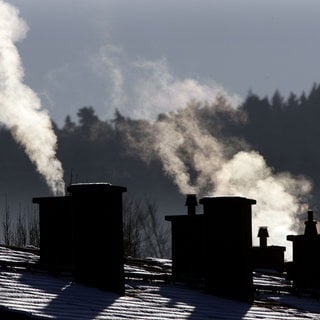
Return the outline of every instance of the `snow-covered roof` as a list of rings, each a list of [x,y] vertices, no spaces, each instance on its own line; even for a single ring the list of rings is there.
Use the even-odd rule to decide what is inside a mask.
[[[169,283],[164,281],[143,281],[128,277],[126,281],[126,295],[122,296],[92,288],[73,282],[71,277],[67,275],[52,275],[40,269],[30,268],[17,264],[10,268],[7,263],[2,264],[3,259],[15,261],[27,259],[30,266],[38,258],[29,253],[23,253],[5,248],[0,248],[0,319],[2,310],[25,314],[26,318],[53,319],[87,319],[157,319],[161,320],[170,319],[238,319],[284,319],[288,320],[307,319],[320,319],[320,304],[317,300],[305,297],[298,298],[285,290],[281,292],[262,291],[257,295],[253,305],[221,298],[206,294],[198,290],[192,290],[182,285]],[[275,283],[279,286],[285,288],[285,283],[278,277],[256,273],[255,278],[255,284],[268,286]],[[127,265],[126,269],[131,276],[135,271],[139,274],[139,267],[137,263],[134,267]],[[140,273],[147,272],[144,268]]]

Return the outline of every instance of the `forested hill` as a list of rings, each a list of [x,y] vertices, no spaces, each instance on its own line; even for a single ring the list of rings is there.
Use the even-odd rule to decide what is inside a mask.
[[[149,155],[146,160],[132,146],[127,134],[129,129],[137,141],[148,138],[142,128],[146,126],[146,121],[127,118],[116,111],[113,119],[106,121],[99,119],[92,107],[81,107],[78,112],[76,120],[66,116],[65,124],[61,128],[54,126],[58,139],[58,157],[65,169],[65,182],[107,181],[113,184],[127,186],[129,194],[133,197],[149,197],[162,208],[170,213],[183,205],[183,199],[173,181],[164,173],[161,161],[155,156]],[[197,116],[208,131],[219,135],[220,139],[239,139],[264,156],[268,164],[276,171],[288,171],[294,174],[308,176],[314,182],[314,196],[311,204],[316,204],[320,198],[320,85],[315,84],[308,94],[296,95],[292,93],[288,98],[283,98],[277,90],[272,97],[260,97],[252,93],[248,94],[242,106],[232,114],[223,108],[213,112],[208,104],[198,109]],[[49,191],[43,180],[25,155],[23,149],[15,143],[7,130],[3,127],[0,131],[0,205],[6,194],[9,201],[27,203],[34,196],[48,195]]]
[[[261,98],[255,95],[249,95],[246,100],[242,108],[247,112],[248,120],[243,127],[237,128],[239,135],[243,136],[250,144],[253,148],[259,151],[276,170],[281,171],[289,171],[296,174],[303,174],[309,176],[314,182],[318,190],[319,189],[320,177],[320,85],[314,85],[312,89],[308,95],[304,94],[298,97],[292,93],[286,100],[277,91],[271,99]]]

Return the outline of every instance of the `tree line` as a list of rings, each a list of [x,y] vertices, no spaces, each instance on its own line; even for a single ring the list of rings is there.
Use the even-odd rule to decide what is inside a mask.
[[[163,173],[161,161],[155,156],[145,159],[134,150],[127,135],[128,127],[137,142],[146,137],[143,129],[149,124],[144,120],[133,119],[125,116],[116,110],[112,119],[104,120],[100,119],[91,105],[79,108],[76,121],[67,115],[64,123],[61,127],[53,125],[58,138],[58,157],[64,166],[66,184],[74,182],[105,181],[118,185],[127,186],[130,194],[125,224],[128,240],[128,255],[141,255],[143,251],[156,252],[160,256],[159,250],[165,250],[167,240],[152,237],[150,232],[157,223],[158,232],[163,226],[160,222],[165,214],[176,213],[176,207],[181,209],[184,199],[170,178]],[[276,171],[288,171],[294,174],[308,176],[313,182],[314,186],[311,203],[317,206],[320,193],[320,150],[319,146],[320,126],[320,84],[315,83],[309,92],[298,95],[292,93],[286,98],[277,90],[271,97],[260,97],[250,91],[240,107],[232,112],[226,108],[202,104],[196,111],[196,117],[207,131],[223,139],[241,141],[262,154],[269,165]],[[0,210],[5,218],[4,194],[8,194],[8,203],[30,203],[32,197],[47,195],[48,190],[42,178],[37,173],[20,146],[16,145],[7,129],[0,127]],[[149,236],[149,250],[144,246]],[[132,202],[131,198],[142,199],[136,203]],[[13,211],[20,211],[16,206],[11,205]],[[151,204],[158,204],[158,209],[153,208]],[[161,217],[156,223],[155,217]],[[158,115],[160,119],[166,115]],[[222,98],[221,105],[225,103]]]

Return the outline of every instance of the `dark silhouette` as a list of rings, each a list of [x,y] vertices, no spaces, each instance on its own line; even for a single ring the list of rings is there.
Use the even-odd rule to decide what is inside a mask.
[[[165,219],[171,222],[172,256],[172,279],[176,282],[182,281],[188,283],[189,285],[196,286],[203,285],[204,277],[204,258],[205,254],[204,243],[205,242],[204,235],[204,215],[195,215],[197,203],[196,195],[190,194],[186,197],[187,215],[182,215],[166,216]]]
[[[257,237],[258,236],[260,240],[260,247],[265,248],[267,247],[267,239],[269,236],[269,235],[267,227],[260,227],[258,233]]]
[[[257,201],[241,197],[206,197],[199,200],[203,206],[204,215],[195,215],[195,207],[196,203],[194,195],[188,195],[186,202],[188,209],[188,215],[166,216],[166,220],[171,221],[172,227],[172,264],[173,280],[182,281],[195,285],[204,284],[206,292],[230,298],[247,301],[253,301],[253,284],[251,258],[252,241],[251,230],[251,207]]]
[[[269,235],[267,227],[263,226],[265,227],[260,227],[258,232],[258,236],[260,240],[260,247],[252,247],[252,260],[254,268],[269,269],[282,273],[284,270],[284,253],[287,248],[280,246],[273,246],[275,245],[269,246],[267,244],[267,239]]]
[[[40,241],[40,261],[42,265],[50,270],[55,271],[73,270],[74,263],[73,259],[74,251],[73,235],[74,231],[73,216],[71,201],[71,197],[52,197],[34,198],[32,202],[39,204]]]
[[[40,262],[46,267],[58,271],[62,268],[66,268],[72,271],[76,281],[106,290],[124,294],[124,262],[123,239],[122,194],[126,188],[105,183],[89,183],[85,184],[73,184],[66,189],[71,194],[64,197],[34,198],[34,202],[40,204]]]
[[[252,238],[252,207],[257,201],[241,197],[206,197],[199,200],[203,205],[206,254],[205,261],[205,287],[208,292],[227,297],[247,301],[253,301],[253,280],[251,260]],[[233,268],[236,263],[237,267]]]
[[[301,235],[288,235],[286,240],[292,241],[293,249],[293,262],[289,266],[289,276],[293,281],[294,286],[300,291],[307,290],[320,290],[320,258],[319,254],[320,250],[320,236],[317,231],[316,224],[317,222],[313,220],[313,211],[309,210],[308,213],[308,218],[305,224],[305,232]]]

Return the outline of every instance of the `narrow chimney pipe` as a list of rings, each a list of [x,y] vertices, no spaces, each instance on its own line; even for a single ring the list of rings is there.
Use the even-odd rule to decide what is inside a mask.
[[[198,204],[196,194],[188,194],[187,193],[186,198],[185,206],[187,206],[187,212],[188,216],[192,216],[196,215],[196,207]]]
[[[258,233],[257,237],[258,236],[260,240],[260,247],[262,248],[266,248],[267,246],[267,239],[269,236],[268,232],[268,228],[266,227],[260,227]]]
[[[309,222],[313,222],[313,211],[312,210],[308,210],[308,220]]]
[[[305,221],[305,236],[309,236],[314,237],[312,236],[317,236],[318,232],[316,227],[317,221],[314,221],[313,218],[313,212],[312,210],[308,210],[308,219],[309,220]]]

